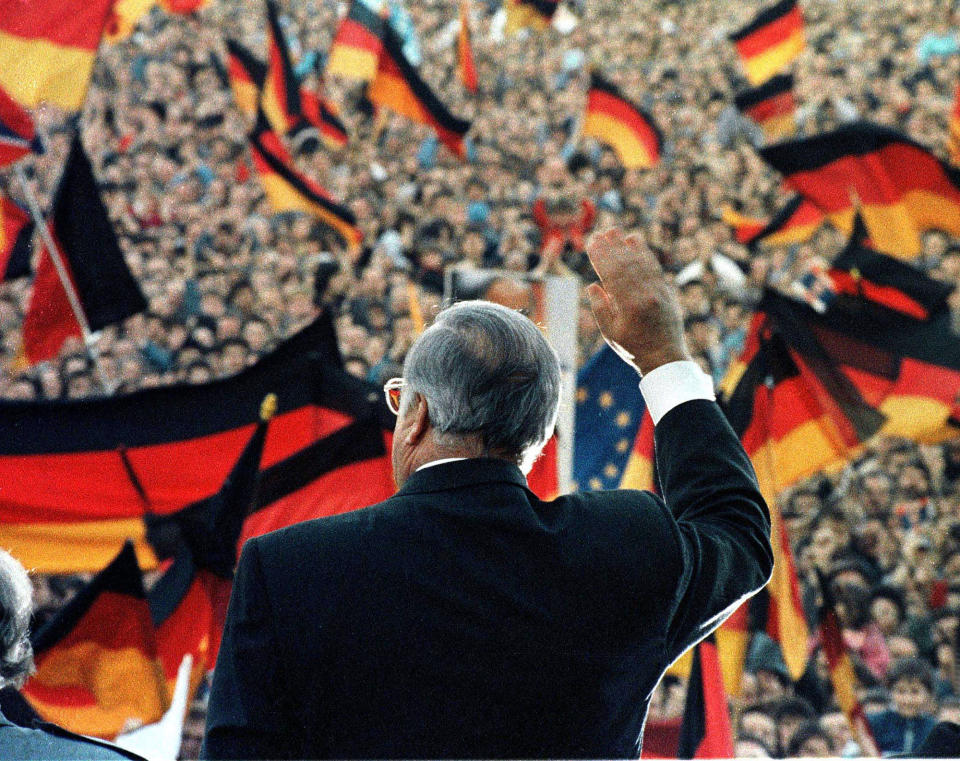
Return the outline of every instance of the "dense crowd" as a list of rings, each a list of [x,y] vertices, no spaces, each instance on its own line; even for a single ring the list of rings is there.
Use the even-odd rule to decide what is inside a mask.
[[[150,305],[146,312],[102,331],[94,345],[97,365],[78,340],[66,346],[59,359],[21,372],[15,362],[30,280],[5,283],[0,290],[0,398],[12,399],[80,398],[178,382],[196,383],[238,372],[324,309],[334,309],[346,368],[377,383],[395,374],[415,334],[417,312],[429,317],[440,305],[445,268],[499,267],[520,272],[555,273],[590,281],[582,245],[591,230],[616,225],[641,231],[681,290],[691,350],[718,381],[742,346],[752,306],[765,284],[787,289],[815,263],[838,252],[844,241],[827,226],[806,244],[750,252],[735,242],[720,213],[727,203],[752,216],[767,217],[786,199],[778,178],[757,157],[758,130],[734,111],[732,97],[746,83],[727,34],[747,20],[760,3],[716,0],[571,3],[564,9],[578,20],[572,29],[503,37],[497,0],[475,0],[471,14],[481,93],[470,96],[455,75],[456,3],[427,0],[394,9],[396,26],[412,34],[422,73],[455,115],[473,119],[467,162],[456,158],[424,127],[397,116],[372,114],[357,83],[337,79],[324,84],[350,130],[349,146],[336,152],[307,141],[293,146],[298,165],[352,209],[365,235],[364,247],[352,254],[324,227],[305,216],[272,213],[250,164],[244,137],[250,125],[234,105],[221,66],[227,33],[264,56],[264,16],[258,4],[219,0],[189,18],[152,11],[128,40],[102,46],[79,127],[125,256]],[[818,569],[831,581],[862,686],[861,697],[889,751],[921,731],[903,716],[960,719],[960,671],[957,666],[960,601],[960,442],[929,446],[882,439],[841,472],[820,475],[782,497],[783,516],[792,540],[809,618],[815,620]],[[906,0],[899,2],[804,0],[808,47],[795,65],[798,129],[807,135],[863,117],[900,129],[942,155],[950,106],[960,70],[960,9],[947,0]],[[772,643],[755,634],[739,695],[733,701],[738,753],[745,755],[857,755],[858,748],[830,693],[821,646],[812,638],[809,673],[794,684]],[[664,136],[663,160],[650,170],[624,170],[611,149],[577,135],[591,64],[652,114]],[[307,86],[316,87],[342,4],[328,0],[287,0],[279,5],[293,59]],[[40,198],[48,200],[75,128],[53,109],[41,109],[36,116],[50,150],[27,168]],[[935,232],[926,236],[919,266],[950,283],[960,279],[960,247]],[[651,719],[670,719],[682,709],[683,679],[668,678],[659,689]],[[599,347],[597,329],[583,300],[579,342],[582,361]],[[14,198],[20,192],[6,175],[1,178]]]

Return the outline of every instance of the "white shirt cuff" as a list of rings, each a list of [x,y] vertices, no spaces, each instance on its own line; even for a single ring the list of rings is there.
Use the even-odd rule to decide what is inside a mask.
[[[671,410],[682,403],[696,399],[715,400],[715,396],[712,378],[704,372],[695,361],[676,361],[662,365],[647,373],[640,379],[640,389],[655,426]]]

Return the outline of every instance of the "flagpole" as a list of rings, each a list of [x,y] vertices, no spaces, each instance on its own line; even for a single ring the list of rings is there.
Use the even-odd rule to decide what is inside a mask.
[[[98,382],[107,395],[113,391],[100,363],[95,341],[85,314],[67,270],[60,251],[44,220],[37,200],[19,163],[15,167],[15,174],[23,190],[27,205],[41,238],[47,249],[68,299],[69,304],[76,320],[81,329],[84,346],[87,354],[93,364]]]

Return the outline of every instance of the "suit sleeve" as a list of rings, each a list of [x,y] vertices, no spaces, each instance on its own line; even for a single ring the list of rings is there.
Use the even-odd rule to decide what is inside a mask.
[[[290,758],[298,755],[290,748],[284,712],[283,669],[278,656],[279,645],[275,637],[275,622],[264,579],[256,539],[245,544],[238,564],[211,689],[201,759],[263,759]]]
[[[740,603],[768,582],[773,567],[769,512],[759,489],[753,468],[737,437],[715,402],[700,399],[686,402],[668,411],[655,428],[656,456],[664,501],[676,520],[674,533],[681,557],[681,570],[667,632],[669,653],[671,660],[708,634],[732,613]]]

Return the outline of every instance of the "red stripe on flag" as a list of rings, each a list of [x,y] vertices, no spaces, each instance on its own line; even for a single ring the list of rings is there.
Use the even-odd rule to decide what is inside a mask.
[[[741,40],[734,43],[738,51],[743,57],[748,59],[763,53],[770,48],[790,38],[792,34],[803,28],[803,17],[799,6],[794,6],[789,12]]]

